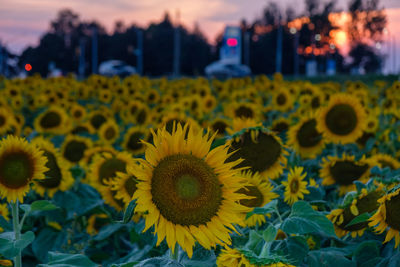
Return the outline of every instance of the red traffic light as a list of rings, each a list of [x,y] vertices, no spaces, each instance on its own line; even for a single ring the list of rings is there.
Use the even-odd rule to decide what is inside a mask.
[[[238,40],[235,38],[228,38],[226,43],[227,43],[228,46],[233,47],[238,45]]]
[[[25,66],[25,70],[29,72],[30,70],[31,72],[32,68],[31,64],[26,64]]]

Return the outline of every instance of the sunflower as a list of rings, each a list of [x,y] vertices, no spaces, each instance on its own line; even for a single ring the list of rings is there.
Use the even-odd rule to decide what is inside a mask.
[[[317,130],[323,134],[324,138],[331,142],[345,144],[354,142],[361,136],[366,125],[366,115],[364,107],[362,106],[357,98],[348,94],[336,94],[331,97],[327,106],[320,109],[317,113]]]
[[[228,247],[222,249],[221,252],[217,258],[217,259],[216,263],[218,267],[231,267],[235,266],[246,267],[295,267],[295,266],[285,262],[277,260],[267,260],[270,261],[268,264],[259,265],[258,263],[252,264],[249,259],[245,258],[247,257],[237,249],[232,249]]]
[[[304,198],[304,194],[308,194],[310,193],[307,189],[307,182],[303,181],[307,174],[307,173],[302,174],[304,169],[303,167],[295,167],[292,169],[290,169],[290,173],[288,174],[287,181],[283,181],[281,184],[286,187],[285,188],[284,197],[284,201],[290,205],[291,205],[298,200]]]
[[[369,226],[376,227],[375,229],[379,234],[384,232],[388,228],[388,229],[384,243],[388,242],[394,238],[395,238],[395,248],[397,248],[400,242],[400,216],[399,212],[400,200],[400,188],[393,192],[389,193],[378,199],[379,207],[375,214],[370,218]]]
[[[284,88],[280,89],[275,92],[274,93],[272,97],[272,104],[275,110],[282,111],[280,112],[285,112],[292,108],[293,108],[293,102],[294,100],[292,96],[287,88]]]
[[[240,158],[244,159],[237,167],[249,167],[252,172],[258,172],[263,176],[273,179],[277,178],[282,174],[284,166],[286,165],[287,160],[285,156],[288,153],[282,143],[280,138],[273,133],[263,128],[249,128],[235,135],[227,142],[230,146],[229,152],[238,151],[235,153],[230,155],[227,160],[229,162],[238,160]]]
[[[102,213],[100,214],[95,214],[91,215],[88,219],[88,224],[86,228],[87,233],[90,235],[94,235],[98,234],[98,233],[102,227],[107,225],[111,223],[112,220],[109,218],[107,214]]]
[[[355,190],[355,185],[352,183],[357,180],[365,183],[368,180],[371,168],[377,164],[374,160],[363,157],[359,161],[355,161],[355,157],[348,155],[342,155],[342,158],[329,156],[323,159],[322,165],[320,171],[320,177],[323,179],[321,184],[326,186],[335,184],[339,185],[339,191],[341,195],[345,194],[347,192]]]
[[[7,205],[7,203],[3,203],[2,205],[0,202],[0,216],[1,216],[6,220],[8,221],[9,219],[9,211]]]
[[[14,119],[13,116],[9,116],[11,115],[9,114],[13,112],[9,110],[10,109],[4,107],[0,107],[0,135],[2,135],[6,133],[11,127],[11,125]]]
[[[92,143],[91,139],[88,138],[75,135],[68,135],[65,139],[61,148],[62,156],[69,162],[74,164],[79,163],[82,159],[86,150],[92,147]]]
[[[272,124],[271,130],[276,133],[279,134],[286,132],[289,128],[290,124],[290,120],[286,118],[282,117],[281,118],[274,120]]]
[[[332,210],[330,214],[326,216],[334,225],[336,235],[340,238],[351,232],[353,239],[357,236],[362,236],[365,230],[368,226],[368,222],[364,222],[355,224],[348,226],[349,223],[358,216],[364,213],[369,213],[375,211],[379,206],[378,200],[384,193],[382,187],[378,187],[378,188],[369,192],[364,187],[361,192],[361,193],[354,197],[352,201],[351,200],[343,207],[339,209]]]
[[[116,150],[111,146],[95,146],[84,151],[84,155],[81,161],[81,164],[85,166],[87,166],[91,164],[95,155],[100,154],[105,152],[110,154],[115,155],[119,152]]]
[[[113,179],[109,180],[109,184],[111,185],[111,189],[116,192],[115,197],[117,199],[119,199],[123,201],[126,207],[130,202],[131,202],[133,194],[134,194],[137,188],[136,183],[137,185],[137,179],[131,172],[131,174],[119,172],[117,172],[115,177]]]
[[[261,127],[262,125],[262,123],[255,120],[251,118],[247,118],[241,117],[243,118],[235,118],[232,120],[232,124],[231,127],[227,128],[226,130],[229,135],[232,135],[244,129],[256,127]]]
[[[146,101],[146,103],[152,104],[156,104],[159,100],[160,99],[160,95],[158,91],[154,89],[149,89],[151,90],[147,90],[145,97]]]
[[[165,239],[173,253],[177,242],[191,258],[196,239],[205,249],[210,249],[218,244],[231,244],[230,232],[234,229],[234,224],[242,224],[242,213],[249,210],[237,202],[247,197],[236,192],[242,187],[243,179],[237,176],[242,169],[233,169],[242,160],[226,163],[229,148],[226,144],[219,146],[210,151],[210,147],[215,137],[208,130],[203,136],[203,131],[195,133],[187,123],[182,127],[179,123],[170,133],[164,128],[158,129],[156,133],[152,130],[154,145],[146,143],[145,160],[141,160],[138,168],[129,167],[128,173],[136,176],[138,180],[137,189],[133,196],[137,204],[135,212],[146,212],[144,232],[154,225],[158,237],[157,246]]]
[[[72,105],[70,111],[71,118],[75,121],[82,121],[86,116],[86,109],[82,106],[76,103]]]
[[[253,209],[257,207],[263,207],[273,199],[278,197],[277,193],[272,192],[273,186],[266,180],[261,177],[258,173],[254,173],[254,174],[250,171],[243,171],[240,176],[246,179],[247,185],[240,189],[238,192],[252,198],[250,199],[244,199],[240,201],[240,204],[249,208]],[[260,226],[266,222],[265,215],[261,214],[254,214],[245,220],[245,224],[250,227],[256,226],[256,225]]]
[[[99,192],[104,200],[104,202],[114,208],[119,212],[123,210],[126,206],[125,202],[121,199],[116,197],[116,196],[118,192],[114,190],[113,191],[113,186],[112,181],[114,177],[113,178],[105,179],[104,180],[102,185],[96,185],[96,188]]]
[[[38,147],[43,151],[43,154],[47,159],[46,167],[49,169],[44,174],[46,178],[35,183],[33,188],[39,195],[43,196],[46,191],[50,198],[58,191],[66,191],[71,187],[74,182],[74,180],[69,169],[70,165],[67,161],[63,159],[58,150],[54,146],[51,142],[43,138],[40,137],[33,140],[32,143]]]
[[[149,131],[147,128],[140,126],[135,126],[130,128],[126,131],[124,136],[124,140],[122,144],[122,147],[131,153],[135,155],[141,154],[145,149],[145,145],[140,141],[143,140],[148,140],[149,136]]]
[[[69,116],[63,108],[56,106],[50,106],[47,110],[42,113],[35,119],[34,123],[34,127],[37,132],[42,133],[59,134],[63,134],[67,133],[70,129],[71,125]]]
[[[208,94],[202,98],[203,105],[203,109],[205,113],[208,113],[213,111],[217,104],[217,100],[216,99],[213,95]]]
[[[127,166],[135,164],[135,162],[131,156],[128,152],[119,152],[114,155],[110,153],[105,152],[105,153],[95,155],[92,163],[89,167],[89,183],[94,187],[98,189],[101,187],[106,185],[105,181],[106,181],[115,177],[117,172],[126,172]]]
[[[385,154],[379,153],[372,156],[371,155],[371,159],[375,160],[381,168],[389,167],[392,170],[396,170],[400,168],[400,162],[395,158],[388,154]]]
[[[256,104],[252,103],[242,102],[229,102],[229,105],[224,108],[224,110],[227,116],[231,118],[242,118],[242,117],[246,118],[259,119],[260,113],[260,106]]]
[[[92,111],[89,115],[89,123],[93,129],[98,130],[101,126],[103,124],[107,121],[108,117],[101,111]]]
[[[211,129],[213,133],[217,133],[216,138],[221,138],[225,136],[227,132],[227,128],[228,128],[230,123],[229,120],[228,120],[224,118],[216,118],[206,123]]]
[[[12,136],[8,136],[0,141],[0,198],[7,198],[7,202],[16,202],[18,199],[22,204],[24,195],[30,190],[30,183],[36,180],[40,180],[45,178],[44,173],[49,170],[45,165],[47,160],[42,151],[22,138]]]
[[[304,117],[295,125],[290,128],[287,134],[288,136],[288,145],[292,146],[294,150],[304,158],[311,158],[320,153],[321,153],[325,146],[324,141],[320,132],[316,128],[316,121],[315,116],[311,115]]]
[[[109,119],[109,120],[101,125],[98,132],[99,140],[100,138],[101,143],[108,144],[113,144],[118,138],[120,134],[119,127],[117,123],[116,123],[114,119]]]

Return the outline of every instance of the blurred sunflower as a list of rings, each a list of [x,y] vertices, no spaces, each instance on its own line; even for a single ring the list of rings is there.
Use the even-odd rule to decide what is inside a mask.
[[[303,181],[307,174],[307,173],[302,174],[304,169],[303,167],[295,167],[292,169],[290,169],[290,173],[289,173],[287,178],[287,182],[285,181],[281,182],[282,185],[285,186],[284,199],[284,201],[290,205],[293,205],[297,200],[302,199],[304,198],[304,194],[308,194],[310,193],[307,189],[307,181]]]
[[[145,145],[140,141],[143,140],[148,140],[149,136],[149,131],[147,128],[139,126],[129,128],[125,133],[124,138],[122,145],[123,148],[133,154],[133,155],[137,155],[143,153],[145,149]]]
[[[37,193],[43,197],[45,193],[45,191],[50,198],[58,191],[66,191],[71,187],[74,182],[74,180],[69,169],[70,165],[67,161],[63,159],[58,150],[54,146],[51,142],[41,137],[40,137],[33,140],[32,143],[42,150],[44,155],[47,159],[47,162],[45,166],[49,169],[44,173],[45,179],[37,181],[34,185],[34,189]]]
[[[260,265],[261,264],[252,264],[249,259],[247,259],[245,255],[238,250],[236,249],[232,249],[228,247],[221,249],[221,252],[217,258],[217,262],[216,263],[218,267],[231,267],[235,266],[246,267],[258,267],[256,266],[265,267],[295,267],[295,266],[285,262],[277,260],[273,260],[271,259],[269,263]]]
[[[241,160],[228,163],[225,162],[228,156],[228,145],[222,145],[210,151],[211,144],[215,137],[207,131],[204,136],[202,130],[195,134],[192,128],[187,123],[183,127],[179,124],[173,127],[172,133],[168,132],[165,127],[152,132],[154,145],[146,143],[145,160],[140,161],[140,167],[133,170],[128,170],[128,173],[135,175],[139,181],[133,197],[138,202],[134,212],[146,212],[144,232],[154,225],[158,238],[157,245],[166,238],[168,246],[173,253],[177,242],[191,258],[196,240],[206,249],[210,249],[218,244],[231,244],[230,232],[234,229],[234,224],[242,223],[242,213],[248,209],[238,203],[244,196],[235,192],[241,188],[243,183],[242,178],[236,176],[241,169],[233,169]]]
[[[331,220],[334,225],[336,235],[340,238],[351,232],[353,239],[357,236],[362,236],[365,230],[368,226],[368,222],[357,223],[355,224],[349,225],[351,221],[360,215],[367,212],[368,213],[375,211],[379,206],[378,200],[384,193],[381,186],[377,188],[369,192],[368,192],[366,188],[362,189],[361,193],[354,197],[354,199],[342,208],[333,210],[327,216],[328,219]]]
[[[216,118],[207,123],[211,129],[213,133],[217,133],[216,138],[221,138],[225,136],[227,132],[227,128],[228,128],[230,123],[228,119],[222,118]]]
[[[97,189],[101,187],[106,185],[105,181],[115,177],[117,172],[121,172],[126,173],[127,166],[135,164],[134,160],[128,152],[119,152],[114,155],[110,153],[104,152],[105,153],[95,155],[93,159],[93,163],[89,167],[89,176],[88,176],[90,184]]]
[[[379,167],[383,168],[388,167],[392,170],[396,170],[400,168],[400,161],[388,154],[377,153],[379,154],[372,155],[370,158],[378,163]]]
[[[99,214],[95,214],[91,215],[88,219],[88,223],[86,228],[86,232],[90,235],[97,235],[101,228],[111,223],[112,222],[111,218],[109,218],[107,214],[101,213]]]
[[[126,207],[130,202],[131,202],[133,194],[134,194],[137,188],[137,179],[132,173],[128,174],[128,173],[117,172],[115,177],[113,179],[109,180],[109,184],[111,185],[111,189],[116,192],[115,197],[117,199],[118,199],[122,200]]]
[[[271,129],[272,131],[278,134],[281,134],[285,132],[289,129],[290,124],[290,120],[286,118],[282,117],[281,118],[274,120],[272,124]]]
[[[355,185],[352,183],[357,180],[362,182],[366,182],[369,179],[370,169],[374,166],[378,164],[372,159],[367,159],[364,157],[358,161],[355,161],[355,156],[346,155],[342,155],[342,158],[329,156],[323,159],[320,171],[320,177],[323,179],[321,184],[326,186],[336,184],[339,186],[339,191],[341,195],[345,194],[347,192],[355,190]]]
[[[261,108],[257,105],[253,103],[243,102],[229,102],[229,105],[228,105],[224,107],[224,111],[227,116],[231,118],[244,118],[259,119],[260,112]]]
[[[63,134],[67,133],[70,129],[71,124],[70,119],[68,115],[64,109],[57,106],[51,106],[42,113],[35,119],[34,123],[34,127],[37,132],[42,133],[59,134]]]
[[[264,206],[279,195],[273,192],[273,186],[266,180],[261,177],[258,173],[254,173],[254,174],[250,171],[242,171],[240,176],[244,178],[248,184],[236,192],[251,197],[248,199],[244,199],[240,200],[240,204],[247,207],[251,209],[249,212],[255,208]],[[249,227],[260,226],[267,221],[265,219],[266,214],[254,214],[245,220],[245,224]]]
[[[70,110],[70,114],[71,118],[75,121],[82,121],[86,116],[86,109],[82,106],[76,103],[75,103],[71,106]]]
[[[83,157],[86,150],[92,147],[93,144],[91,139],[89,138],[79,136],[75,135],[67,135],[62,145],[61,150],[62,155],[64,159],[65,159],[69,162],[75,164],[80,163]]]
[[[282,88],[278,90],[274,92],[274,93],[272,96],[272,104],[275,110],[278,110],[282,112],[286,112],[287,111],[291,108],[293,108],[293,104],[294,100],[292,96],[288,90],[286,89],[288,88]]]
[[[233,138],[227,142],[230,147],[229,153],[236,151],[236,153],[232,154],[228,157],[227,162],[235,161],[239,159],[244,159],[241,163],[236,166],[236,168],[249,167],[252,172],[258,172],[263,176],[273,179],[277,178],[282,174],[284,166],[286,165],[287,160],[285,156],[287,152],[279,137],[266,129],[260,128],[249,128],[242,132],[242,131],[232,137]]]
[[[311,158],[320,153],[321,153],[324,148],[324,142],[321,134],[316,128],[317,121],[313,115],[309,115],[304,117],[295,125],[290,128],[287,134],[288,136],[288,145],[292,146],[295,151],[305,158]]]
[[[4,134],[9,130],[10,130],[12,123],[14,119],[13,116],[9,116],[11,115],[9,114],[13,112],[7,108],[3,107],[0,107],[0,136]]]
[[[100,127],[98,131],[98,134],[100,142],[104,144],[112,144],[119,138],[120,132],[119,127],[115,120],[113,119],[108,119],[107,122],[103,123]]]
[[[229,135],[233,135],[238,132],[245,129],[250,128],[258,127],[262,127],[262,123],[251,118],[247,118],[241,117],[243,118],[233,118],[232,122],[230,127],[226,129],[226,130]]]
[[[30,190],[30,184],[36,180],[40,180],[45,178],[44,174],[48,169],[45,165],[47,160],[42,151],[22,138],[12,136],[8,136],[0,141],[0,198],[7,198],[7,202],[16,202],[18,199],[22,204],[24,195]]]
[[[329,142],[346,144],[354,142],[361,136],[366,125],[366,114],[364,108],[356,97],[348,94],[336,94],[331,97],[327,106],[320,108],[316,115],[317,123],[317,130],[323,134],[323,135]]]
[[[89,121],[88,119],[89,124],[94,130],[98,130],[101,126],[103,124],[106,122],[108,117],[101,111],[97,110],[96,111],[92,111],[88,116],[89,116]]]
[[[379,207],[375,214],[370,218],[369,226],[375,227],[375,231],[380,234],[384,232],[388,228],[386,236],[384,243],[388,242],[394,238],[395,238],[395,248],[397,248],[400,242],[400,218],[399,214],[400,200],[400,188],[393,192],[389,193],[378,199]]]
[[[99,155],[103,153],[107,153],[113,155],[115,155],[119,152],[111,146],[95,146],[84,151],[84,155],[82,159],[81,163],[83,166],[87,166],[91,164],[93,162],[94,156],[98,154]]]
[[[10,218],[9,217],[9,212],[7,203],[0,203],[0,216],[2,216],[7,222]]]

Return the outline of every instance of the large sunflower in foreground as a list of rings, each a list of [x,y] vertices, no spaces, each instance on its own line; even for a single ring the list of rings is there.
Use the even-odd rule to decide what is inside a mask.
[[[44,174],[48,169],[45,165],[47,161],[42,152],[35,146],[29,143],[24,139],[12,136],[8,136],[0,141],[0,198],[7,198],[8,202],[19,200],[22,204],[24,195],[30,190],[30,185],[33,180],[40,180],[45,178]]]
[[[45,179],[38,181],[34,186],[35,191],[43,197],[46,191],[49,197],[51,197],[58,191],[66,191],[71,187],[74,182],[74,180],[69,169],[70,163],[65,160],[51,142],[43,138],[39,137],[39,138],[34,139],[32,143],[38,147],[43,151],[43,154],[47,159],[46,167],[49,169],[44,173]]]
[[[144,232],[154,225],[158,238],[157,245],[165,239],[173,252],[177,242],[186,252],[190,258],[193,253],[193,247],[197,240],[205,249],[210,249],[218,244],[231,244],[230,232],[234,229],[234,224],[241,224],[243,218],[242,213],[249,210],[238,202],[247,197],[236,192],[242,187],[243,179],[237,176],[242,168],[233,169],[241,160],[225,163],[228,156],[228,145],[219,146],[210,151],[211,144],[215,137],[208,132],[203,135],[203,130],[196,133],[186,123],[183,127],[179,123],[170,133],[164,128],[152,132],[154,145],[146,143],[145,160],[140,160],[140,167],[129,167],[128,172],[138,178],[137,189],[133,196],[137,201],[135,212],[146,212]]]
[[[329,142],[346,144],[354,142],[362,135],[366,125],[366,113],[364,107],[362,106],[357,98],[348,94],[336,94],[331,97],[327,106],[320,109],[317,113],[317,129]]]
[[[241,204],[252,209],[259,207],[263,207],[273,199],[278,197],[279,195],[273,192],[273,186],[266,180],[261,177],[258,173],[254,173],[254,174],[250,171],[245,171],[240,174],[245,179],[248,184],[241,188],[238,192],[250,197],[252,199],[244,199],[240,201],[240,205]],[[250,227],[256,226],[256,225],[260,226],[266,222],[264,214],[254,214],[245,220],[245,224]]]
[[[311,158],[320,153],[321,153],[324,148],[324,141],[320,132],[316,128],[316,120],[314,116],[310,115],[302,118],[296,125],[291,127],[287,133],[288,137],[288,145],[291,145],[295,151],[305,158]]]
[[[355,196],[353,200],[345,205],[341,208],[330,211],[332,212],[326,217],[331,220],[334,226],[336,235],[340,238],[350,233],[354,239],[357,235],[362,236],[365,230],[368,226],[368,222],[357,223],[355,224],[349,225],[353,219],[362,214],[367,212],[369,213],[375,211],[379,206],[378,200],[384,193],[381,186],[375,189],[368,192],[366,188],[362,189],[361,193]]]
[[[291,205],[299,199],[303,199],[304,198],[304,194],[308,194],[310,193],[307,189],[307,182],[303,181],[307,174],[306,173],[302,174],[303,170],[303,167],[295,167],[294,169],[290,169],[290,173],[288,174],[288,178],[287,182],[283,181],[282,183],[285,187],[284,197],[284,201]]]
[[[270,260],[265,260],[267,261],[271,261],[271,263],[267,264],[252,264],[249,259],[245,258],[247,257],[237,249],[226,248],[221,250],[221,252],[218,257],[216,263],[218,267],[231,267],[235,266],[246,267],[295,267],[295,266],[288,263],[286,263],[282,261]]]
[[[355,190],[355,185],[352,183],[357,180],[366,183],[369,177],[370,169],[374,166],[378,164],[371,158],[367,159],[363,156],[360,160],[356,161],[354,156],[346,155],[342,155],[342,158],[329,156],[323,160],[320,172],[320,177],[323,179],[321,184],[325,186],[337,184],[339,187],[339,191],[342,196],[347,192]]]
[[[229,152],[238,151],[235,153],[229,155],[228,162],[235,161],[239,159],[245,159],[236,167],[250,167],[251,172],[258,172],[263,176],[273,179],[275,179],[281,175],[286,164],[287,160],[285,156],[287,152],[280,138],[275,134],[263,128],[257,127],[253,128],[249,128],[241,131],[233,136],[233,138],[227,142],[230,146]]]
[[[388,229],[384,243],[388,242],[394,238],[395,238],[395,248],[397,248],[400,242],[400,188],[393,192],[386,195],[379,199],[378,201],[380,204],[378,209],[374,215],[370,219],[369,226],[375,226],[378,233],[383,233],[388,227]]]

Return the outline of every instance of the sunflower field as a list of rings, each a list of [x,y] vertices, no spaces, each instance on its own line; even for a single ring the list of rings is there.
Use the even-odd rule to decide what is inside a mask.
[[[366,84],[358,81],[312,83],[308,81],[287,81],[278,73],[271,78],[261,76],[220,81],[202,78],[152,79],[136,76],[110,78],[93,75],[82,81],[67,77],[44,79],[36,75],[23,79],[0,79],[0,266],[105,266],[120,267],[143,266],[266,266],[277,267],[294,266],[371,267],[400,266],[400,111],[400,83],[381,80]]]

